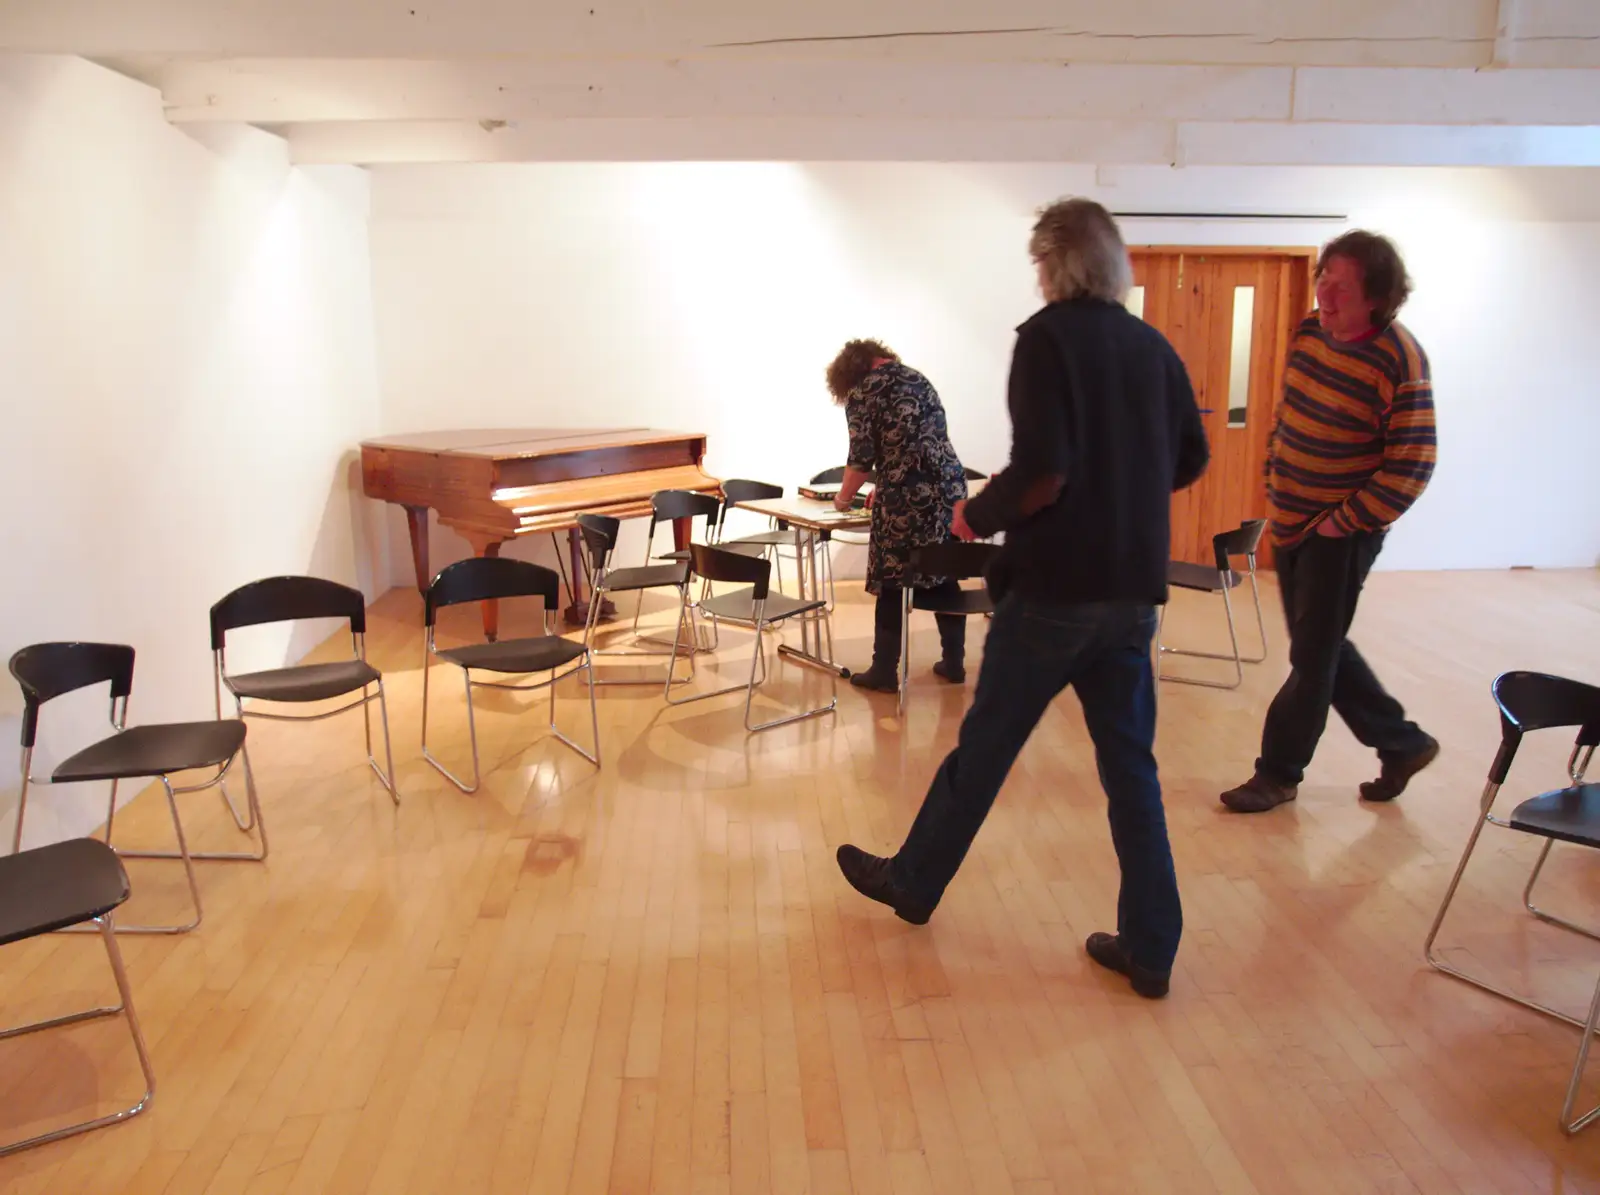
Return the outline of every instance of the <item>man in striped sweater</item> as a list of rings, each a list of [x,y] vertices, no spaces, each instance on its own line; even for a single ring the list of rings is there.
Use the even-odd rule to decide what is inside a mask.
[[[1411,290],[1399,252],[1385,237],[1354,230],[1326,245],[1316,267],[1317,310],[1303,321],[1292,340],[1284,396],[1265,462],[1271,535],[1290,638],[1291,673],[1269,708],[1253,777],[1220,796],[1236,812],[1262,812],[1293,800],[1333,708],[1360,742],[1378,752],[1382,774],[1359,787],[1366,801],[1391,801],[1438,755],[1439,744],[1410,720],[1347,638],[1361,589],[1390,525],[1412,505],[1430,480],[1436,456],[1435,418],[1428,361],[1419,343],[1394,317]]]

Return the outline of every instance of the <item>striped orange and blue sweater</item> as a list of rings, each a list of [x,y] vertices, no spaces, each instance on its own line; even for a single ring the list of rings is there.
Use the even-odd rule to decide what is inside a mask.
[[[1359,343],[1340,342],[1322,330],[1315,311],[1299,324],[1291,345],[1283,399],[1269,445],[1265,468],[1273,543],[1286,548],[1304,540],[1325,517],[1343,533],[1384,530],[1414,504],[1430,480],[1436,460],[1435,414],[1427,356],[1410,332],[1396,321]]]

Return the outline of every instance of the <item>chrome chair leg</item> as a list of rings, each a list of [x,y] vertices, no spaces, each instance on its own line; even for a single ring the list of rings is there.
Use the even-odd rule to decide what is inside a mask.
[[[1590,1047],[1600,1016],[1600,981],[1598,981],[1592,998],[1561,1114],[1561,1126],[1568,1135],[1575,1134],[1600,1116],[1600,1106],[1596,1106],[1574,1120],[1573,1113],[1583,1076]]]
[[[133,925],[113,924],[112,931],[116,933],[137,934],[175,934],[188,932],[198,927],[203,919],[203,909],[193,864],[193,856],[189,851],[177,805],[174,787],[165,775],[159,778],[164,788],[179,847],[178,853],[117,849],[118,855],[124,858],[179,859],[183,862],[194,912],[193,920],[181,925]],[[111,846],[108,833],[107,845]]]
[[[387,709],[386,694],[383,681],[379,679],[376,683],[386,757],[387,774],[379,766],[371,751],[370,736],[370,712],[365,687],[363,687],[363,711],[369,722],[368,741],[368,760],[370,766],[390,795],[395,805],[400,803],[392,755],[392,746]]]
[[[898,670],[897,703],[897,713],[903,713],[909,681],[910,623],[912,608],[912,590],[908,586],[902,590],[902,623],[900,639],[901,650]]]
[[[422,752],[424,759],[457,788],[465,794],[475,793],[479,788],[481,780],[478,743],[476,737],[474,708],[469,670],[462,669],[466,700],[467,717],[472,754],[473,771],[470,785],[451,772],[429,751],[427,743],[427,717],[430,665],[425,657],[423,693],[422,732]]]
[[[1480,814],[1442,900],[1424,944],[1425,960],[1436,970],[1511,1002],[1580,1028],[1582,1035],[1561,1116],[1562,1129],[1571,1135],[1600,1117],[1600,1106],[1573,1121],[1572,1114],[1591,1042],[1600,1020],[1600,983],[1596,988],[1586,1019],[1580,1020],[1576,1017],[1460,969],[1445,961],[1434,948],[1439,932],[1477,842],[1486,824],[1505,824],[1492,817],[1491,810],[1500,786],[1491,780],[1486,786],[1480,805]],[[1529,890],[1539,871],[1536,865],[1534,877],[1530,878]]]
[[[122,1122],[140,1114],[150,1106],[155,1093],[156,1079],[134,1005],[124,965],[108,914],[94,919],[107,954],[120,997],[119,1005],[96,1008],[0,1031],[0,1040],[96,1018],[123,1014],[127,1021],[145,1082],[145,1092],[136,1103],[125,1109],[0,1146],[0,1157]]]
[[[550,698],[549,727],[553,735],[578,754],[597,767],[601,766],[599,755],[600,751],[597,711],[592,677],[586,686],[591,710],[592,741],[594,745],[593,753],[586,751],[573,740],[559,730],[556,724],[556,705],[555,694],[556,678],[553,672],[549,684]],[[574,675],[579,671],[592,671],[592,659],[586,657],[586,661],[581,669],[574,669],[565,675]]]
[[[1533,904],[1531,898],[1534,887],[1554,844],[1554,839],[1546,839],[1523,891],[1522,898],[1524,906],[1530,914],[1546,922],[1560,926],[1595,940],[1600,940],[1600,932],[1550,913]]]

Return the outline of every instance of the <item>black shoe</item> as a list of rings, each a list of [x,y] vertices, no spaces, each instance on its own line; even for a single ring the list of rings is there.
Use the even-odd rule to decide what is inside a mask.
[[[1440,744],[1430,737],[1426,746],[1408,758],[1383,762],[1380,776],[1376,780],[1362,783],[1359,790],[1362,799],[1374,802],[1385,802],[1393,800],[1403,792],[1409,780],[1435,760],[1440,752]]]
[[[956,661],[941,660],[933,665],[932,671],[938,676],[953,684],[963,684],[966,677],[964,663]]]
[[[853,686],[874,691],[894,693],[899,689],[898,677],[892,669],[880,669],[875,665],[865,671],[852,674],[849,681]]]
[[[850,885],[863,895],[890,906],[901,919],[913,924],[925,924],[931,916],[932,908],[910,896],[893,880],[890,860],[870,854],[851,844],[843,844],[836,850],[836,858],[839,868]]]
[[[1298,786],[1280,784],[1258,773],[1242,784],[1221,794],[1220,800],[1228,809],[1241,813],[1252,813],[1263,812],[1296,799]]]
[[[1169,992],[1170,974],[1152,971],[1134,963],[1127,957],[1118,935],[1095,931],[1086,940],[1086,952],[1099,965],[1129,978],[1133,990],[1139,995],[1152,999],[1164,998]]]

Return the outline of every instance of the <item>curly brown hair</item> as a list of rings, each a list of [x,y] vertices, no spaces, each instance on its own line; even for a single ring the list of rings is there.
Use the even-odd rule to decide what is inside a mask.
[[[879,341],[870,339],[858,339],[847,342],[826,369],[826,385],[836,404],[843,405],[850,394],[872,370],[874,361],[884,359],[898,362],[899,356]]]
[[[1315,274],[1320,276],[1331,257],[1343,257],[1355,263],[1362,271],[1362,289],[1367,300],[1375,304],[1372,316],[1373,324],[1379,328],[1386,327],[1394,318],[1411,293],[1411,282],[1398,249],[1388,238],[1365,230],[1353,230],[1338,237],[1324,247],[1317,262]]]

